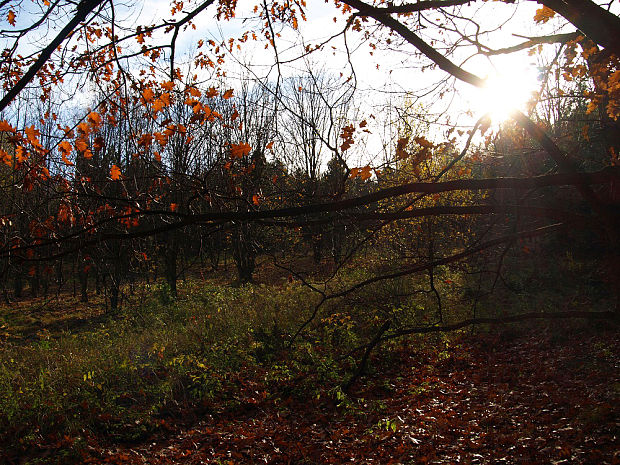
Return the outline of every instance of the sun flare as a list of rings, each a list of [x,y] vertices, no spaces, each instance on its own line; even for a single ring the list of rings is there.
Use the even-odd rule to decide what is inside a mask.
[[[527,104],[531,99],[538,86],[536,75],[531,69],[524,69],[508,74],[498,74],[487,77],[486,84],[480,91],[477,102],[478,111],[482,114],[489,113],[493,123],[500,124],[510,118],[511,113],[515,110],[524,110]]]

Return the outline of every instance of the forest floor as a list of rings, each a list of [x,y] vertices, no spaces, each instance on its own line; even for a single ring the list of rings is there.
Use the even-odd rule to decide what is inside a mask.
[[[187,286],[180,286],[179,304],[168,307],[157,303],[159,286],[129,292],[124,313],[106,314],[103,296],[91,294],[90,303],[79,302],[79,296],[64,293],[53,297],[24,299],[0,310],[0,348],[6,352],[0,384],[0,399],[14,385],[13,413],[23,424],[8,423],[9,428],[0,434],[0,464],[57,464],[61,463],[160,464],[385,464],[620,464],[620,343],[617,322],[553,321],[478,328],[443,335],[411,336],[374,350],[367,374],[357,381],[346,395],[338,388],[352,366],[324,363],[330,349],[317,341],[307,341],[317,366],[314,373],[288,359],[286,351],[276,344],[268,359],[245,347],[240,357],[234,350],[257,323],[249,320],[249,309],[259,317],[273,305],[297,309],[307,296],[296,291],[288,270],[264,262],[255,288],[231,288],[227,270],[205,276],[191,273]],[[220,335],[244,335],[230,345],[209,345],[216,358],[204,358],[204,344],[189,354],[187,376],[172,375],[179,356],[163,349],[184,341],[182,331],[192,336],[198,327],[207,328],[220,317]],[[196,375],[204,386],[219,385],[208,378],[226,378],[211,397],[189,399],[187,386],[181,385]],[[64,430],[51,431],[56,416],[85,419],[69,433]],[[155,315],[143,318],[132,305],[149,297],[156,302],[144,308]],[[172,400],[158,403],[156,394],[143,395],[155,381],[155,394],[176,390]],[[21,399],[23,386],[30,388],[30,399],[42,398],[39,406]],[[123,350],[130,348],[135,364],[127,366]],[[110,381],[110,402],[98,385]],[[53,402],[47,398],[50,389],[63,390]],[[17,368],[12,357],[23,352],[22,365]],[[567,299],[583,292],[577,288],[567,292]],[[315,371],[325,368],[329,376],[321,378]],[[275,332],[268,341],[278,342]],[[330,375],[335,382],[323,384]],[[261,333],[253,332],[255,343]]]
[[[620,346],[615,330],[592,335],[572,329],[559,337],[555,331],[526,335],[508,334],[479,337],[468,336],[441,351],[418,350],[410,345],[401,346],[387,368],[378,370],[358,384],[351,394],[338,399],[328,396],[310,399],[298,395],[265,398],[261,379],[265,373],[253,373],[240,378],[243,396],[232,411],[214,404],[199,412],[187,412],[184,418],[161,419],[163,430],[143,443],[105,446],[92,436],[83,453],[83,462],[127,464],[228,464],[423,463],[620,464],[619,417],[620,372],[618,365]]]

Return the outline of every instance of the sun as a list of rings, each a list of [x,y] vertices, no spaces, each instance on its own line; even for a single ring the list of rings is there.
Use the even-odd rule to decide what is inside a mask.
[[[515,110],[525,110],[526,105],[532,98],[534,93],[539,85],[536,73],[530,68],[523,68],[521,69],[516,69],[509,73],[495,74],[487,77],[484,87],[480,89],[475,102],[477,113],[482,114],[489,114],[494,124],[499,124],[511,118],[511,113]]]

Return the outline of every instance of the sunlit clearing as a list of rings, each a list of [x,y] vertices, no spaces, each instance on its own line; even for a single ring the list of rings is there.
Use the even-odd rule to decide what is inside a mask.
[[[525,110],[526,105],[532,98],[532,93],[537,90],[538,83],[534,72],[524,69],[510,74],[490,76],[486,81],[485,87],[480,90],[479,98],[477,104],[480,114],[489,113],[493,123],[499,124],[510,118],[510,114],[515,110]]]

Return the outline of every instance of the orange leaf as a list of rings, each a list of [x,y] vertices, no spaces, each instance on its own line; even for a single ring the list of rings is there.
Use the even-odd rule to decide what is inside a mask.
[[[96,128],[100,126],[102,122],[101,117],[98,113],[93,111],[87,117],[88,122],[95,128]]]
[[[38,137],[39,137],[40,133],[41,132],[34,127],[35,126],[25,127],[24,131],[27,136],[28,140],[31,144],[35,146],[39,146],[40,144]]]
[[[537,10],[535,15],[534,16],[534,21],[537,23],[545,23],[555,16],[555,11],[546,6],[543,6],[543,7]]]
[[[110,176],[112,180],[119,180],[121,176],[121,171],[120,169],[116,164],[112,165],[110,172]]]
[[[1,122],[0,120],[0,132],[15,132],[15,130],[6,120],[2,120]]]
[[[365,181],[371,177],[371,168],[368,166],[366,166],[362,168],[359,174],[360,178]]]
[[[167,81],[163,83],[162,82],[161,86],[164,90],[168,91],[172,91],[173,90],[175,85],[174,82],[170,81]]]
[[[241,158],[249,154],[251,150],[251,146],[247,143],[243,142],[245,143],[237,144],[231,144],[231,157],[234,158]]]
[[[68,155],[72,152],[72,148],[71,144],[67,141],[62,141],[59,145],[58,147],[61,154],[61,157],[64,163],[69,166],[71,166],[74,164],[68,159]]]
[[[228,89],[230,90],[226,90],[222,96],[223,99],[229,99],[232,97],[233,97],[234,92],[233,89]]]
[[[170,206],[170,210],[173,212],[177,210],[178,208],[178,204],[176,203],[171,203]]]
[[[87,150],[88,148],[87,142],[82,139],[77,139],[74,144],[77,151],[83,152]]]
[[[211,87],[207,90],[206,97],[208,98],[212,98],[217,96],[218,94],[218,90],[213,87]]]
[[[13,26],[15,26],[16,22],[16,16],[13,10],[10,10],[8,13],[7,18],[8,22]]]
[[[171,104],[171,100],[170,93],[166,92],[161,94],[160,99],[164,104],[166,106],[170,106]]]
[[[149,87],[147,87],[142,93],[143,98],[145,101],[146,102],[150,102],[152,101],[154,97],[154,93],[152,89]]]
[[[79,124],[78,123],[77,130],[80,134],[87,135],[90,133],[90,126],[85,122],[83,122]]]
[[[270,142],[266,145],[266,149],[270,150],[271,149],[273,148],[274,142],[272,141]]]
[[[258,206],[260,202],[259,201],[259,197],[256,193],[254,196],[253,194],[252,200],[254,204],[254,205]]]
[[[193,87],[189,88],[189,94],[194,97],[199,97],[203,94],[197,88]]]
[[[156,99],[152,106],[152,108],[154,113],[156,113],[162,110],[165,106],[164,102],[160,99]]]

